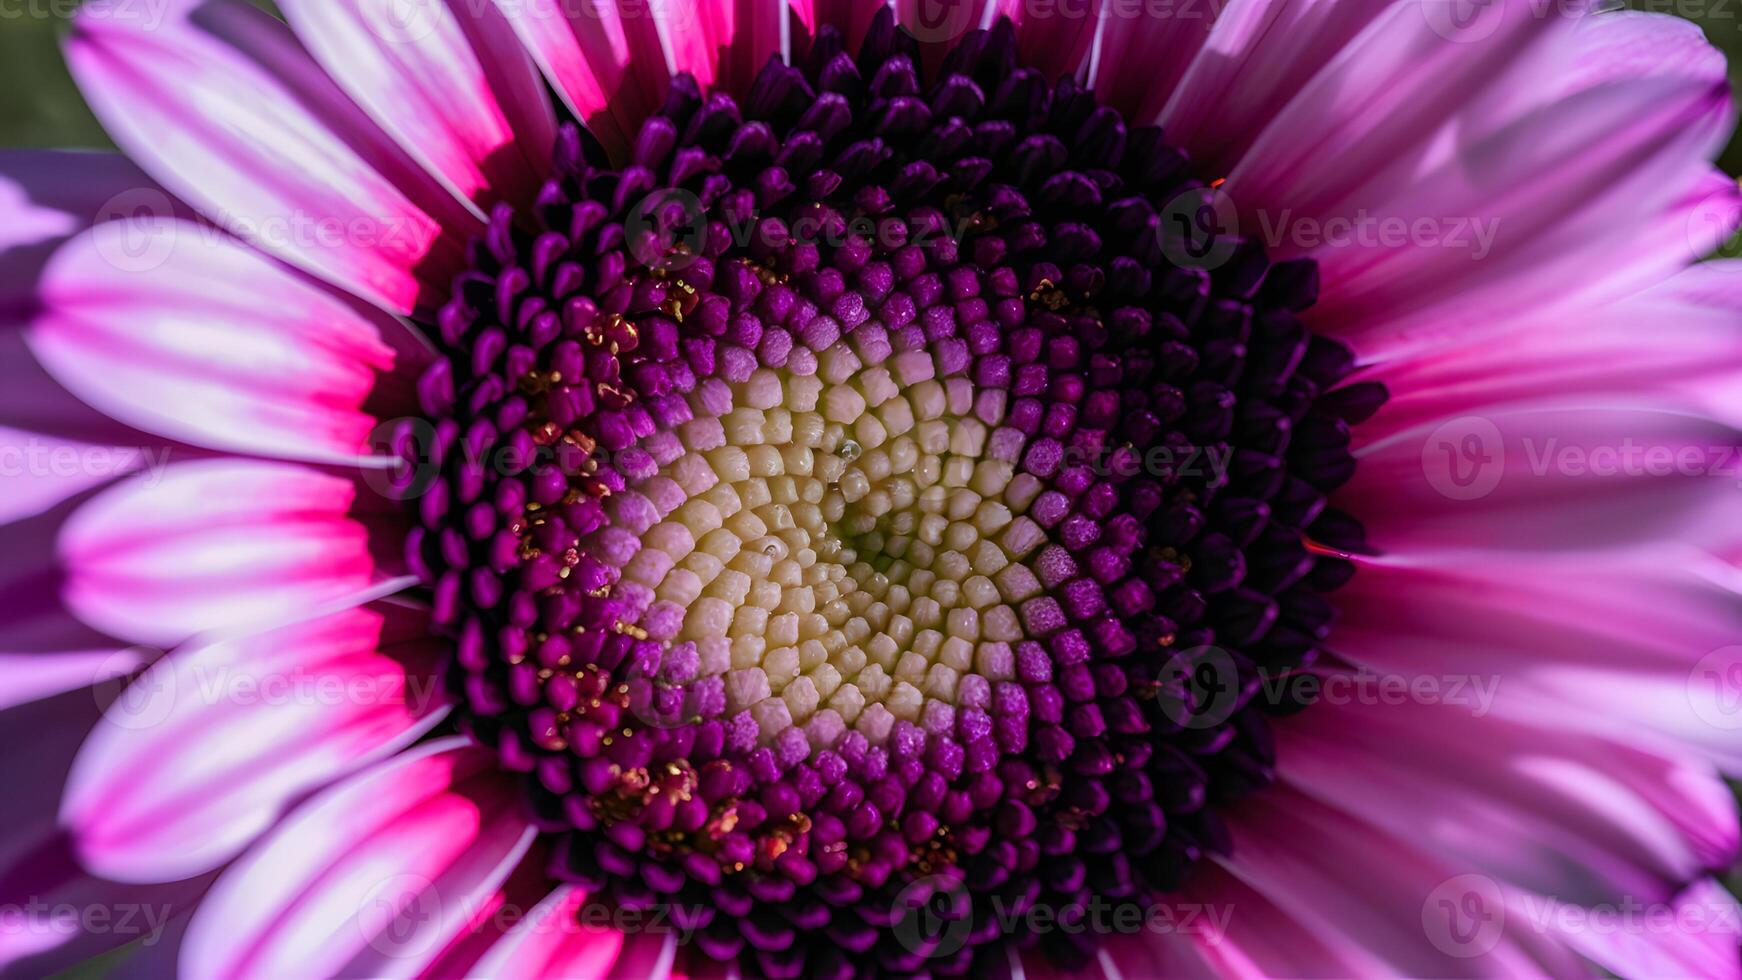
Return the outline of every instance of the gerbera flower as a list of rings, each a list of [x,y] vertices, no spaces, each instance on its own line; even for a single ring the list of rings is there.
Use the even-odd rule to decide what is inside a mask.
[[[1708,164],[1731,127],[1722,63],[1689,24],[1656,15],[1395,0],[1236,0],[1221,11],[1187,5],[960,3],[280,0],[287,22],[233,0],[93,1],[66,44],[75,78],[132,165],[110,156],[17,154],[0,159],[8,314],[5,401],[4,775],[11,829],[0,851],[0,958],[30,975],[141,937],[125,968],[199,976],[1009,975],[1737,973],[1735,906],[1711,878],[1735,860],[1738,813],[1719,772],[1740,766],[1733,465],[1738,307],[1731,264],[1691,265],[1736,228],[1738,190]]]

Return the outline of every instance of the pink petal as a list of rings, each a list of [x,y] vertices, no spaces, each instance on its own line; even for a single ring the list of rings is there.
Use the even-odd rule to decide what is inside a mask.
[[[67,45],[68,62],[83,92],[109,132],[146,171],[218,224],[260,248],[355,292],[401,311],[433,306],[462,260],[462,243],[480,224],[456,196],[418,165],[338,89],[277,19],[237,0],[173,0],[160,23],[106,8],[128,0],[104,0],[82,7]]]
[[[1431,420],[1359,448],[1356,476],[1335,498],[1336,505],[1360,517],[1373,548],[1406,557],[1439,550],[1588,552],[1624,544],[1677,539],[1701,545],[1724,539],[1725,516],[1734,510],[1735,478],[1742,470],[1730,448],[1739,442],[1735,428],[1664,408],[1603,408],[1604,394],[1592,393],[1572,402],[1576,407],[1502,405],[1470,409],[1471,414]]]
[[[1737,934],[1742,931],[1742,905],[1715,880],[1705,879],[1693,883],[1671,902],[1656,904],[1624,916],[1620,908],[1602,908],[1594,915],[1552,915],[1549,919],[1562,941],[1616,975],[1630,977],[1691,977],[1733,980],[1742,974],[1742,964],[1737,955]]]
[[[1369,234],[1323,243],[1301,240],[1288,228],[1277,228],[1286,254],[1297,240],[1319,261],[1324,285],[1311,321],[1376,357],[1538,309],[1618,295],[1655,283],[1689,261],[1689,234],[1649,237],[1657,221],[1695,188],[1708,186],[1709,161],[1730,129],[1728,87],[1673,77],[1593,87],[1527,115],[1485,139],[1466,145],[1436,169],[1406,181],[1400,167],[1394,197],[1381,189],[1390,178],[1377,178],[1337,214],[1362,221]],[[1407,230],[1400,240],[1370,232],[1387,226]],[[1589,275],[1595,261],[1604,262],[1605,276]],[[1304,204],[1295,214],[1315,213]]]
[[[536,980],[543,977],[588,977],[629,976],[616,966],[623,949],[634,944],[622,932],[589,924],[580,916],[588,894],[572,886],[560,886],[530,909],[516,910],[525,913],[511,928],[500,934],[477,961],[451,976],[487,977],[493,980]],[[435,977],[451,975],[436,970]]]
[[[183,946],[180,971],[192,976],[356,976],[393,977],[417,975],[468,924],[470,913],[505,881],[532,844],[536,832],[521,814],[520,791],[496,768],[493,754],[457,738],[427,744],[329,789],[300,808],[221,876],[208,900],[197,910]]]
[[[556,122],[539,72],[496,6],[451,0],[398,6],[378,0],[287,0],[280,7],[298,37],[331,76],[396,140],[475,203],[485,207],[500,200],[529,205],[551,168]]]
[[[149,668],[108,710],[79,754],[63,803],[61,821],[75,837],[84,866],[119,881],[172,881],[216,868],[271,826],[294,800],[336,778],[409,745],[440,721],[448,709],[440,671],[441,646],[430,635],[425,612],[380,602],[246,638],[178,650]]]
[[[63,576],[57,552],[58,541],[70,516],[82,501],[76,497],[41,514],[0,529],[9,560],[0,569],[0,592],[9,600],[0,607],[0,709],[98,685],[98,691],[112,698],[124,678],[158,656],[159,650],[131,646],[126,641],[101,633],[80,619],[63,598]]]
[[[40,434],[51,448],[58,439],[90,445],[139,445],[140,434],[90,408],[48,377],[25,347],[20,324],[34,313],[40,272],[54,251],[67,239],[97,222],[192,214],[119,154],[51,151],[0,151],[0,427]],[[0,446],[26,447],[10,431],[0,437]],[[5,502],[0,502],[0,521],[8,519]],[[36,507],[28,503],[18,514]]]
[[[1354,432],[1361,445],[1378,445],[1412,431],[1468,416],[1512,412],[1521,404],[1654,409],[1742,424],[1742,395],[1735,381],[1742,376],[1742,340],[1735,329],[1742,315],[1735,297],[1742,282],[1742,263],[1721,261],[1694,266],[1647,293],[1593,310],[1541,316],[1492,333],[1475,343],[1452,340],[1373,364],[1363,372],[1363,379],[1384,382],[1391,395],[1381,412]],[[1655,325],[1648,334],[1638,330],[1641,322]]]
[[[1015,25],[1020,63],[1040,71],[1048,78],[1084,75],[1089,68],[1092,49],[1104,17],[1118,18],[1130,10],[1107,0],[1085,0],[1052,4],[1031,3],[1026,0],[995,0],[996,16],[1008,16]],[[1110,28],[1117,32],[1127,26],[1116,21]]]
[[[1623,730],[1637,743],[1699,754],[1732,775],[1741,772],[1742,690],[1742,597],[1734,567],[1688,548],[1652,547],[1609,551],[1601,557],[1515,554],[1499,562],[1486,555],[1442,556],[1430,560],[1362,559],[1358,573],[1335,597],[1342,617],[1329,643],[1335,653],[1350,663],[1405,677],[1456,675],[1505,678],[1507,698],[1496,702],[1496,711],[1521,704],[1564,729],[1609,734]]]
[[[355,605],[371,591],[386,595],[411,583],[402,574],[402,516],[395,505],[350,480],[298,465],[232,460],[173,465],[157,479],[123,483],[83,506],[62,532],[58,546],[65,571],[64,599],[85,621],[111,633],[147,643],[171,645],[199,632],[271,625],[307,616],[312,611]]]
[[[1394,0],[1253,0],[1229,5],[1225,14],[1215,18],[1206,40],[1168,97],[1159,119],[1170,142],[1186,150],[1207,174],[1227,174],[1267,125],[1301,89]]]
[[[174,220],[103,224],[63,247],[44,274],[38,314],[28,334],[32,349],[51,373],[82,399],[110,415],[174,440],[235,452],[339,463],[357,461],[382,421],[416,411],[415,379],[432,354],[406,328],[389,316],[330,290],[209,229]],[[140,233],[162,244],[145,264],[116,261]]]
[[[147,464],[147,451],[152,461],[161,460],[169,447],[132,448],[95,444],[41,435],[35,432],[0,426],[0,526],[39,514],[97,486],[139,470]]]
[[[210,884],[210,876],[166,885],[144,886],[107,881],[80,867],[70,840],[56,827],[56,812],[66,777],[77,749],[99,717],[108,693],[107,684],[0,711],[0,783],[7,787],[7,833],[0,837],[0,907],[10,910],[6,929],[0,929],[0,976],[49,976],[125,943],[151,941],[168,922],[191,906]],[[49,913],[60,906],[108,918],[87,930],[76,917]]]
[[[1196,911],[1197,930],[1192,936],[1213,977],[1265,978],[1281,976],[1308,977],[1355,977],[1384,975],[1383,965],[1350,936],[1322,933],[1218,866],[1208,862],[1190,876],[1179,899]]]
[[[644,119],[660,106],[672,72],[662,39],[687,28],[694,34],[697,8],[689,2],[632,4],[629,0],[609,0],[579,5],[558,0],[527,0],[501,6],[518,35],[569,107],[612,153],[624,152]]]
[[[1157,16],[1149,6],[1115,3],[1103,14],[1094,61],[1096,68],[1091,83],[1103,103],[1121,112],[1130,125],[1149,125],[1156,121],[1168,97],[1210,35],[1222,5],[1215,3],[1176,4],[1174,16]]]
[[[1698,24],[1682,17],[1652,12],[1613,9],[1582,19],[1571,40],[1570,69],[1560,76],[1567,93],[1611,81],[1663,76],[1722,81],[1726,76],[1726,57],[1706,39]]]
[[[1633,740],[1558,730],[1550,716],[1538,722],[1494,705],[1513,697],[1504,675],[1458,674],[1433,687],[1404,687],[1405,678],[1376,672],[1329,672],[1320,703],[1278,725],[1278,757],[1284,781],[1381,828],[1531,891],[1585,904],[1667,900],[1686,881],[1733,862],[1738,844],[1736,801],[1711,765],[1633,744]]]
[[[1437,139],[1455,123],[1478,126],[1478,134],[1509,118],[1533,96],[1520,92],[1518,75],[1534,71],[1538,56],[1572,28],[1569,17],[1538,16],[1526,0],[1504,0],[1483,6],[1478,17],[1460,29],[1438,12],[1456,9],[1450,4],[1399,3],[1383,11],[1277,113],[1232,168],[1223,189],[1244,214],[1268,214],[1272,223],[1300,216],[1329,217],[1335,205],[1360,191],[1370,205],[1390,195],[1366,190],[1379,178],[1407,185],[1406,174],[1419,178],[1425,162],[1436,162]],[[1462,143],[1477,134],[1459,131]]]
[[[1370,959],[1382,963],[1384,974],[1412,976],[1566,975],[1577,963],[1556,945],[1506,914],[1509,894],[1500,884],[1416,847],[1411,838],[1399,838],[1278,784],[1244,801],[1227,815],[1233,850],[1217,861],[1241,882],[1303,924],[1348,963]],[[1492,908],[1469,938],[1456,931],[1428,928],[1440,898],[1457,896],[1472,879],[1482,879]],[[1236,905],[1232,915],[1240,917],[1249,911]]]

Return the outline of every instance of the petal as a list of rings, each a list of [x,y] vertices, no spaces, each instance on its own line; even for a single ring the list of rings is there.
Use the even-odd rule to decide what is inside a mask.
[[[1328,645],[1344,661],[1401,677],[1434,676],[1504,677],[1508,698],[1495,704],[1500,711],[1522,703],[1563,727],[1698,753],[1732,775],[1742,772],[1742,752],[1736,734],[1742,727],[1742,656],[1742,598],[1734,567],[1685,548],[1616,549],[1599,557],[1515,554],[1500,562],[1482,554],[1407,561],[1394,558],[1360,559],[1358,573],[1335,597],[1342,617]]]
[[[1729,865],[1737,855],[1737,803],[1711,765],[1633,744],[1629,740],[1558,730],[1549,716],[1540,722],[1508,715],[1506,677],[1460,674],[1441,678],[1442,684],[1407,686],[1402,677],[1371,672],[1332,672],[1323,678],[1323,694],[1310,710],[1287,719],[1277,727],[1281,779],[1325,803],[1522,888],[1581,904],[1668,900],[1684,882]],[[1531,704],[1519,704],[1511,715],[1524,716]]]
[[[1476,343],[1449,342],[1368,365],[1361,377],[1386,384],[1390,397],[1376,417],[1354,430],[1357,441],[1372,446],[1409,431],[1467,416],[1512,411],[1523,405],[1678,412],[1734,424],[1742,421],[1742,396],[1735,381],[1742,375],[1742,310],[1733,298],[1742,283],[1742,262],[1718,261],[1692,267],[1647,293],[1592,310],[1533,318]],[[1653,323],[1650,333],[1641,332],[1639,323]]]
[[[5,929],[0,929],[0,977],[48,977],[116,947],[135,942],[148,944],[160,938],[170,921],[190,907],[210,884],[210,876],[171,884],[145,886],[110,882],[81,868],[69,839],[58,830],[55,816],[65,779],[81,741],[96,723],[112,689],[102,684],[0,712],[0,782],[7,787],[7,832],[0,840],[0,907],[8,910]]]
[[[1103,103],[1121,112],[1132,125],[1147,125],[1156,121],[1167,99],[1209,37],[1221,6],[1216,3],[1181,2],[1173,7],[1173,15],[1157,16],[1155,10],[1144,4],[1121,3],[1114,1],[1101,14],[1091,84]]]
[[[1505,0],[1485,5],[1469,24],[1446,21],[1452,5],[1426,0],[1410,0],[1388,7],[1278,111],[1234,165],[1223,188],[1244,214],[1269,214],[1274,222],[1297,216],[1329,217],[1335,204],[1361,191],[1369,203],[1390,195],[1368,190],[1379,178],[1406,185],[1440,154],[1440,144],[1460,145],[1514,116],[1520,104],[1540,97],[1519,89],[1520,76],[1537,72],[1538,57],[1571,30],[1573,20],[1559,16],[1538,17],[1526,0]],[[1458,123],[1457,141],[1440,139]]]
[[[496,938],[480,958],[456,975],[487,980],[535,980],[542,977],[598,977],[631,975],[618,970],[613,972],[623,950],[632,944],[621,931],[587,924],[580,913],[588,897],[586,892],[572,886],[561,886],[544,898],[509,929]]]
[[[65,245],[45,271],[37,314],[28,332],[31,348],[54,377],[88,403],[118,419],[167,438],[220,450],[328,462],[357,462],[381,421],[416,411],[415,378],[432,355],[405,327],[386,314],[333,292],[211,229],[174,219],[104,224]],[[154,243],[147,254],[127,251],[140,235]]]
[[[1582,304],[1654,284],[1688,262],[1688,233],[1653,236],[1654,225],[1695,189],[1708,186],[1709,161],[1730,130],[1728,87],[1699,80],[1657,78],[1598,86],[1526,115],[1487,138],[1466,144],[1435,170],[1397,181],[1395,194],[1383,190],[1389,178],[1378,177],[1337,212],[1337,220],[1359,222],[1351,233],[1333,237],[1329,230],[1341,228],[1323,211],[1310,227],[1285,214],[1264,235],[1285,243],[1282,252],[1302,244],[1321,265],[1322,299],[1310,314],[1314,326],[1349,340],[1368,357],[1382,357],[1536,309]],[[1299,235],[1306,227],[1327,232],[1322,240]],[[1593,262],[1602,262],[1603,276],[1590,275]],[[1314,213],[1304,205],[1294,215]]]
[[[1742,974],[1742,964],[1737,957],[1737,936],[1742,933],[1742,905],[1716,881],[1708,879],[1695,882],[1669,903],[1656,903],[1642,909],[1602,908],[1583,914],[1551,914],[1549,921],[1561,940],[1616,975],[1631,977],[1664,977],[1735,978]]]
[[[105,691],[159,655],[159,650],[132,646],[126,641],[100,632],[81,620],[64,600],[64,577],[56,548],[69,518],[90,494],[85,494],[24,520],[0,527],[0,543],[4,544],[7,560],[0,568],[0,593],[8,598],[0,608],[0,709],[98,685]]]
[[[110,134],[146,171],[219,225],[260,248],[356,293],[401,311],[436,305],[462,260],[462,242],[481,225],[460,199],[410,158],[328,79],[281,22],[254,7],[231,0],[173,0],[160,24],[107,8],[129,0],[105,0],[82,7],[67,43],[67,59],[83,93]]]
[[[1666,76],[1722,81],[1726,76],[1726,60],[1722,52],[1708,42],[1698,24],[1678,16],[1652,12],[1611,9],[1583,19],[1570,41],[1573,52],[1570,70],[1561,76],[1568,93],[1610,81]]]
[[[624,153],[643,120],[660,106],[672,73],[663,38],[696,30],[697,5],[688,2],[640,3],[629,0],[601,0],[597,3],[575,4],[557,0],[527,0],[501,6],[518,35],[569,107],[613,154]]]
[[[246,638],[181,649],[153,664],[109,709],[79,753],[60,812],[86,867],[119,881],[172,881],[219,867],[274,823],[288,806],[307,792],[409,745],[440,721],[448,707],[439,672],[442,647],[430,634],[425,612],[380,602]]]
[[[1278,784],[1240,803],[1227,817],[1233,848],[1217,861],[1238,880],[1293,916],[1354,963],[1368,957],[1384,965],[1381,973],[1411,976],[1506,976],[1567,975],[1577,964],[1556,945],[1506,914],[1509,895],[1497,884],[1415,846],[1410,838],[1396,837]],[[1471,935],[1429,927],[1439,900],[1462,889],[1472,879],[1482,879],[1493,907]],[[1236,905],[1232,915],[1238,919],[1247,911]]]
[[[1226,174],[1289,101],[1394,0],[1235,0],[1215,20],[1204,43],[1168,97],[1159,119],[1171,143],[1186,150],[1207,174]]]
[[[392,0],[287,0],[279,6],[297,36],[332,77],[399,143],[482,208],[501,200],[529,205],[551,168],[557,123],[537,69],[496,6],[451,0],[410,5]]]
[[[418,974],[466,925],[471,911],[506,880],[533,842],[535,830],[520,813],[519,790],[495,767],[493,754],[458,738],[430,743],[352,778],[307,802],[220,877],[209,899],[197,911],[183,946],[180,972],[192,976],[409,976]]]
[[[1742,472],[1736,453],[1742,434],[1727,425],[1668,410],[1601,406],[1602,394],[1574,407],[1490,406],[1447,419],[1433,419],[1358,449],[1356,477],[1334,497],[1337,506],[1360,517],[1371,545],[1384,553],[1411,556],[1444,550],[1497,554],[1523,551],[1588,552],[1634,543],[1675,540],[1704,545],[1725,539],[1727,518],[1734,513],[1734,482]]]
[[[403,516],[371,491],[342,476],[291,464],[222,460],[172,466],[155,481],[129,481],[107,491],[80,509],[60,535],[59,550],[66,577],[62,592],[69,607],[96,627],[140,642],[172,645],[196,633],[272,625],[308,616],[311,611],[355,605],[372,591],[388,595],[413,581],[402,576]]]
[[[35,312],[40,273],[52,254],[66,239],[99,222],[191,214],[122,156],[108,153],[45,151],[0,151],[0,425],[86,445],[139,445],[140,434],[92,409],[48,377],[25,347],[20,324]],[[24,446],[9,433],[0,437],[0,445]]]

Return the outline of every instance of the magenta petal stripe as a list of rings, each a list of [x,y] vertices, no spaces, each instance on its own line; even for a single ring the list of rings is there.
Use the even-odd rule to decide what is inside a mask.
[[[439,678],[440,649],[429,635],[426,611],[377,603],[238,640],[183,648],[158,661],[136,683],[140,693],[115,702],[80,752],[63,803],[62,820],[77,840],[86,866],[120,880],[170,880],[216,869],[278,820],[292,802],[346,773],[409,746],[441,721],[449,705]],[[188,751],[194,745],[225,745],[226,752]]]

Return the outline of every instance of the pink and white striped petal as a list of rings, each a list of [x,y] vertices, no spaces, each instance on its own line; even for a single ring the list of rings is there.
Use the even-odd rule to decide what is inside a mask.
[[[126,481],[85,504],[67,523],[58,540],[65,601],[82,619],[105,632],[141,643],[173,646],[193,635],[210,631],[256,630],[398,591],[414,581],[403,573],[404,515],[389,501],[347,478],[300,465],[236,460],[212,460],[168,467],[156,480]]]
[[[433,356],[425,344],[396,319],[319,284],[208,228],[174,220],[150,219],[134,224],[109,222],[64,245],[45,272],[27,339],[43,365],[72,392],[111,416],[172,440],[238,453],[342,464],[363,461],[380,422],[416,412],[415,380]],[[136,265],[117,259],[140,234],[160,249],[149,262]]]
[[[424,610],[388,603],[376,603],[240,639],[180,649],[154,664],[109,708],[79,753],[63,802],[61,820],[75,840],[85,867],[119,881],[176,881],[220,866],[268,828],[302,795],[415,742],[445,716],[448,706],[440,672],[443,646],[432,637]]]
[[[454,0],[409,4],[396,0],[287,0],[279,6],[300,40],[339,85],[406,149],[484,210],[498,201],[529,206],[550,171],[557,124],[540,75],[506,18],[493,4]]]
[[[240,0],[171,0],[158,19],[139,17],[127,0],[100,0],[82,7],[65,46],[69,65],[90,105],[111,135],[144,170],[211,220],[257,247],[365,297],[402,312],[436,306],[461,262],[463,241],[482,226],[479,218],[457,195],[412,159],[331,81],[280,21]]]
[[[307,802],[221,875],[208,900],[196,912],[182,948],[181,973],[199,977],[348,976],[407,977],[420,975],[471,921],[472,913],[505,883],[533,843],[536,831],[522,814],[520,793],[488,751],[457,738],[429,743],[351,778]]]

